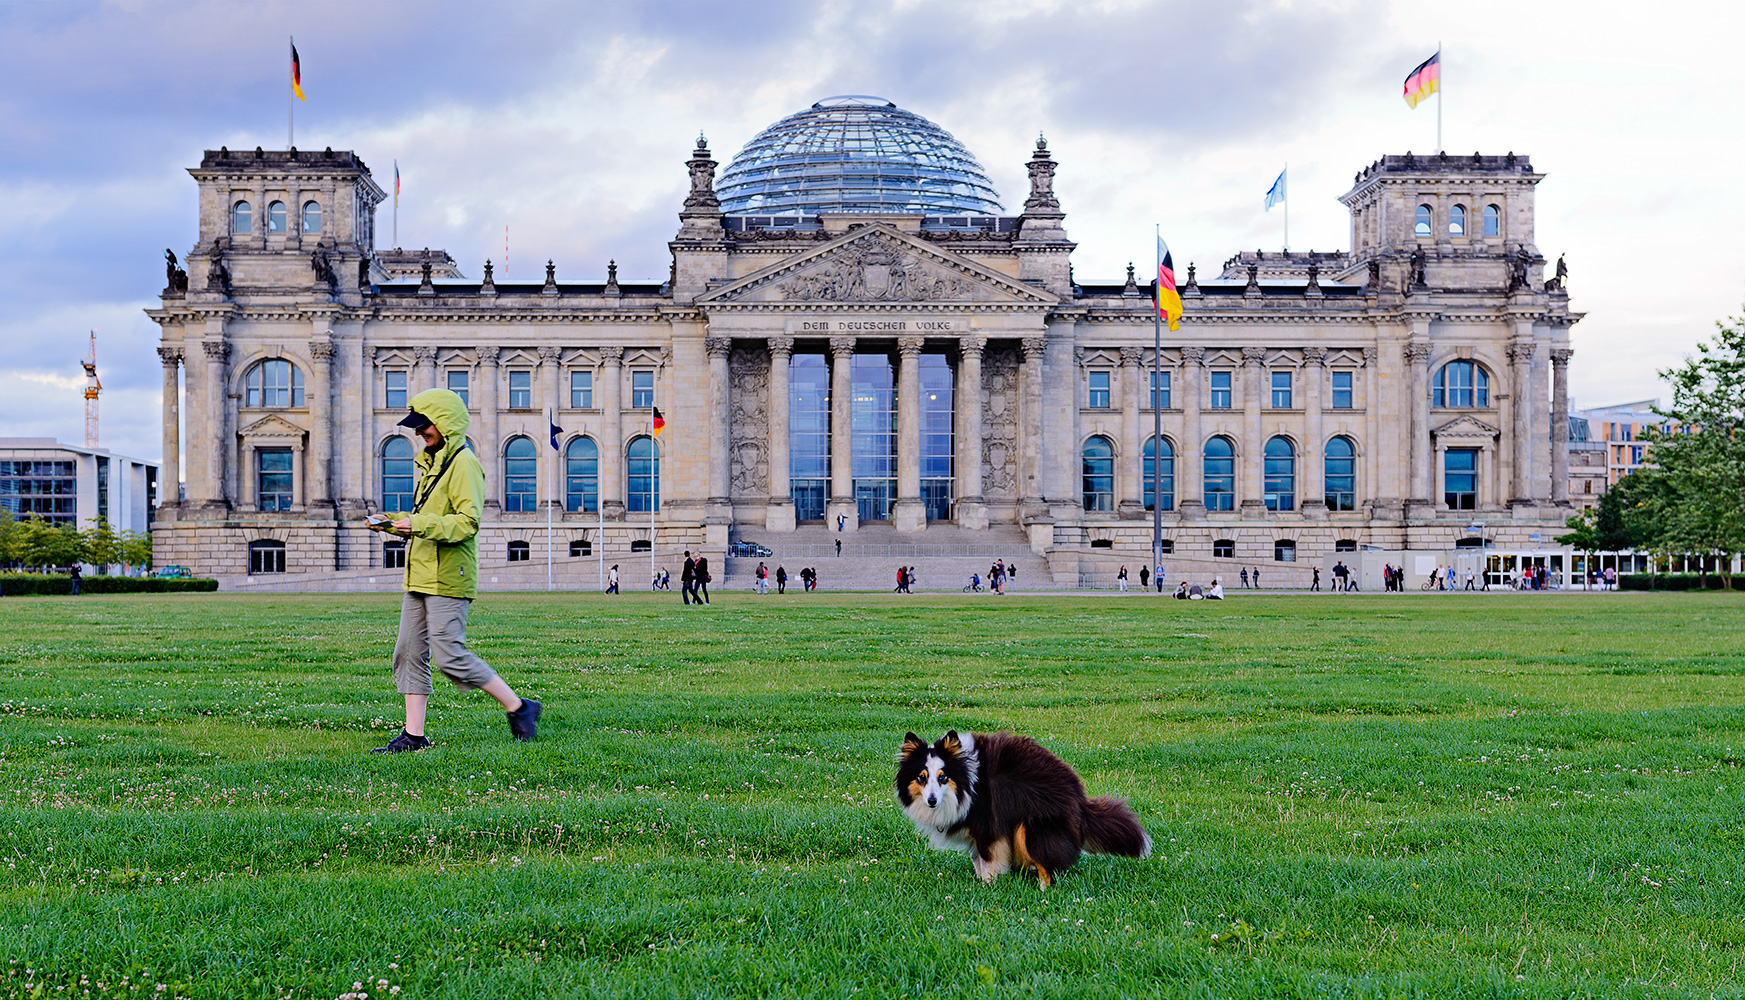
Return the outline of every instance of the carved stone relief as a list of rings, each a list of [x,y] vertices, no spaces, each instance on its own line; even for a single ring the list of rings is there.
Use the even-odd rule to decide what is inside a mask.
[[[730,419],[731,495],[736,498],[766,495],[769,482],[768,449],[768,389],[769,357],[763,341],[734,342],[728,354],[731,408]]]
[[[983,496],[990,500],[1017,500],[1018,458],[1018,427],[1019,363],[1016,343],[1009,341],[990,341],[984,353],[982,406],[983,442]]]
[[[964,297],[968,292],[968,284],[963,277],[922,259],[908,248],[890,239],[878,237],[845,247],[818,268],[798,274],[781,283],[781,292],[788,300],[807,301],[923,301]]]

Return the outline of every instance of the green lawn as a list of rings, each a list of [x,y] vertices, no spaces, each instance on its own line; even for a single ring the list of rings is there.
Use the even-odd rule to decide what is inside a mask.
[[[646,595],[488,595],[473,608],[472,643],[514,686],[547,704],[539,743],[515,745],[489,698],[441,689],[431,704],[432,751],[387,758],[364,753],[397,731],[398,702],[388,670],[397,596],[198,596],[4,599],[0,618],[0,996],[339,997],[359,982],[372,998],[629,997],[1745,997],[1745,780],[1745,616],[1735,595],[1315,595],[1188,603],[1145,597],[996,598],[724,595],[708,610]],[[1093,793],[1129,796],[1158,844],[1152,859],[1087,858],[1043,894],[1031,876],[976,883],[966,856],[928,851],[892,802],[893,751],[907,728],[933,738],[949,728],[1030,733],[1079,769]]]

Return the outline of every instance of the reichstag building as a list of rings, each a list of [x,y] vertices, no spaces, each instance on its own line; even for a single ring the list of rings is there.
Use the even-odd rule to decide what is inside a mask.
[[[448,252],[376,249],[376,212],[386,195],[357,153],[331,150],[209,150],[190,172],[199,188],[199,242],[170,262],[156,322],[162,327],[164,475],[183,457],[186,486],[158,511],[158,561],[239,580],[281,574],[331,585],[376,573],[390,587],[404,550],[359,526],[367,512],[410,507],[414,441],[396,422],[418,390],[446,386],[466,398],[488,489],[480,549],[483,576],[544,583],[549,517],[558,570],[588,583],[599,556],[677,567],[681,548],[725,558],[730,542],[937,541],[941,555],[991,539],[1041,563],[1061,586],[1149,556],[1155,488],[1172,561],[1265,563],[1281,585],[1358,546],[1440,553],[1470,544],[1523,545],[1568,517],[1567,375],[1571,313],[1561,275],[1548,279],[1534,236],[1535,173],[1526,155],[1387,155],[1357,169],[1349,192],[1350,250],[1324,253],[1241,252],[1215,273],[1183,272],[1184,320],[1155,357],[1149,264],[1109,281],[1075,276],[1065,208],[1055,194],[1056,152],[1036,142],[1021,206],[1009,211],[973,154],[942,127],[879,98],[827,98],[764,129],[721,170],[703,139],[696,141],[666,281],[570,280],[548,263],[543,281],[496,281],[489,261],[469,278]],[[547,413],[562,432],[551,449]]]

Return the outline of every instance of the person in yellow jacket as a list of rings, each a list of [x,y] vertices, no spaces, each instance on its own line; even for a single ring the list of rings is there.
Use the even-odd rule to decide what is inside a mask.
[[[405,727],[395,739],[372,753],[416,752],[431,745],[424,732],[428,699],[433,692],[431,676],[432,663],[461,690],[482,689],[504,706],[513,737],[527,742],[535,738],[542,704],[522,698],[465,644],[465,626],[469,605],[476,594],[477,566],[476,542],[484,496],[484,470],[464,439],[469,420],[465,402],[451,390],[433,389],[418,393],[409,403],[409,415],[398,423],[411,428],[425,444],[414,462],[420,474],[410,514],[379,527],[408,539],[401,618],[393,659],[396,685],[405,702]]]

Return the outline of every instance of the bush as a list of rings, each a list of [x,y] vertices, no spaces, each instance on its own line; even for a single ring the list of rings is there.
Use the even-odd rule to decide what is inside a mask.
[[[82,593],[90,594],[201,592],[211,592],[218,590],[218,581],[210,579],[164,579],[118,576],[87,575],[82,580]],[[0,573],[0,594],[6,597],[19,596],[64,596],[71,594],[71,580],[70,576],[21,573]]]
[[[1624,574],[1619,577],[1619,590],[1648,591],[1652,590],[1671,591],[1680,591],[1701,589],[1720,590],[1724,588],[1722,573],[1712,573],[1701,576],[1690,573],[1674,574]],[[1736,590],[1745,589],[1745,574],[1733,574],[1732,587]]]

